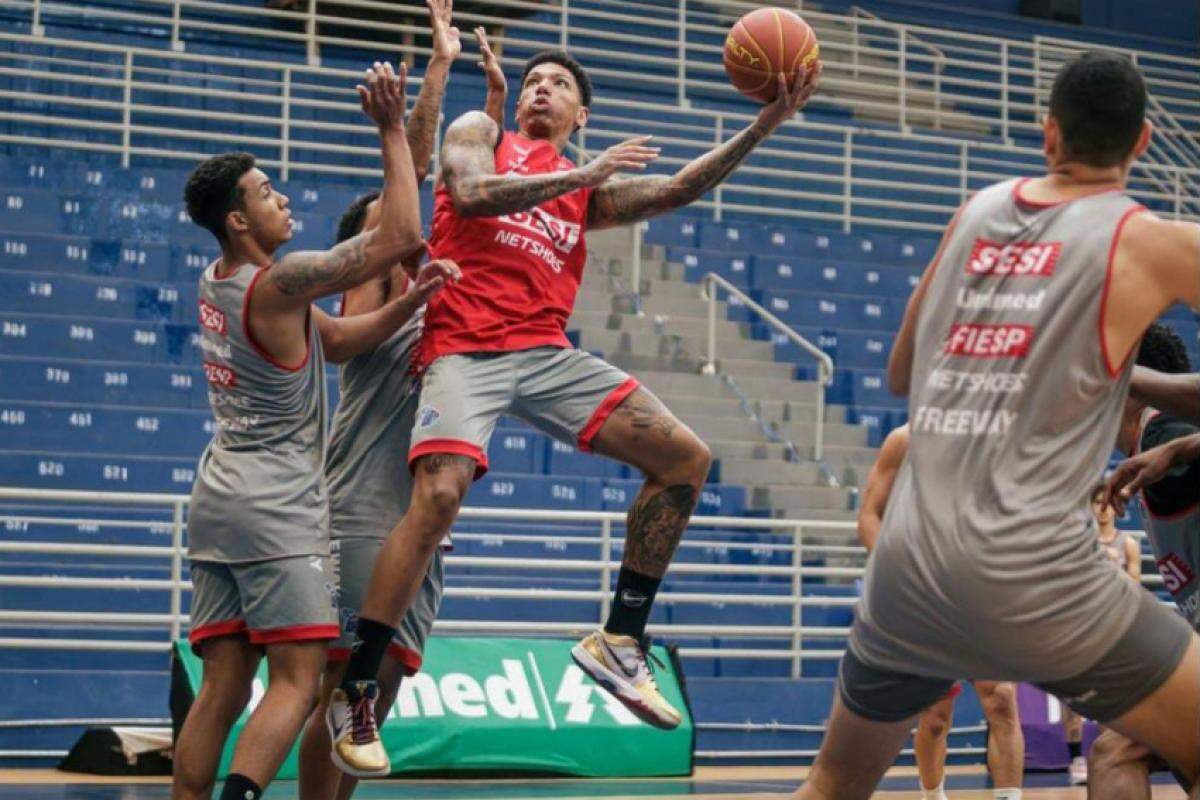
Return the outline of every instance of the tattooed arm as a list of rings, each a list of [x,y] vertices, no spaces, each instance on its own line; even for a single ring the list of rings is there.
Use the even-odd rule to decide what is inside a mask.
[[[821,71],[819,66],[796,82],[790,91],[781,75],[779,93],[776,100],[762,109],[754,123],[723,144],[690,162],[673,176],[648,176],[636,179],[612,181],[601,186],[592,194],[589,207],[588,228],[593,229],[620,226],[651,217],[690,204],[706,194],[719,184],[764,140],[780,125],[795,114],[817,90]]]
[[[480,68],[484,71],[487,81],[487,92],[485,104],[485,113],[495,121],[499,127],[503,130],[505,119],[505,107],[507,96],[507,82],[498,58],[492,50],[487,36],[486,29],[482,26],[477,26],[474,31],[476,37],[479,43],[481,54]]]
[[[457,280],[461,273],[454,262],[442,260],[428,263],[424,266],[411,290],[384,303],[374,310],[338,318],[330,316],[313,306],[313,313],[327,361],[340,363],[378,347],[410,319],[423,304],[447,282]]]
[[[658,149],[644,146],[649,137],[638,137],[615,146],[584,166],[562,172],[534,175],[496,175],[494,153],[501,131],[495,121],[483,112],[474,111],[463,115],[447,129],[442,152],[442,180],[451,194],[457,212],[464,217],[496,216],[530,209],[546,201],[579,189],[597,186],[619,171],[641,169],[658,155]]]
[[[418,186],[425,181],[434,149],[434,142],[439,122],[439,117],[452,63],[462,51],[459,29],[451,26],[452,0],[425,0],[429,9],[432,35],[432,54],[427,66],[420,92],[407,122],[407,137],[416,171]]]
[[[364,109],[378,124],[381,138],[384,172],[384,186],[379,202],[379,224],[325,251],[301,251],[288,254],[272,264],[255,300],[263,309],[306,310],[309,304],[318,298],[341,292],[375,277],[421,244],[419,209],[414,169],[403,120],[404,104],[404,69],[397,78],[389,65],[377,66],[369,74],[370,90],[359,87]]]

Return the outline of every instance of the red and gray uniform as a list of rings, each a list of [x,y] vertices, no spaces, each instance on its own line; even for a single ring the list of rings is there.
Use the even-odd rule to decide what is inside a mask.
[[[850,668],[843,667],[843,699],[862,715],[884,719],[902,711],[878,686],[894,690],[879,674],[931,679],[925,689],[940,694],[939,682],[962,677],[1035,682],[1101,722],[1123,713],[1164,682],[1182,659],[1192,633],[1134,582],[1117,578],[1117,567],[1098,547],[1089,499],[1111,451],[1127,394],[1132,363],[1114,363],[1102,340],[1110,272],[1121,227],[1142,208],[1116,190],[1051,205],[1021,199],[1021,182],[1010,181],[984,189],[962,209],[938,258],[917,321],[909,403],[910,447],[885,514],[876,557],[868,563],[864,593],[849,642]],[[899,693],[917,698],[924,690]]]
[[[499,416],[510,412],[560,440],[586,450],[610,413],[639,386],[636,380],[602,360],[571,347],[564,330],[573,308],[586,260],[585,230],[591,189],[578,189],[524,212],[492,217],[461,217],[456,211],[449,190],[443,185],[436,190],[430,256],[455,260],[462,270],[462,280],[448,285],[429,301],[418,362],[425,375],[409,460],[436,453],[460,454],[475,459],[477,478],[487,470],[487,447]],[[496,174],[538,175],[573,169],[573,163],[561,156],[550,141],[529,139],[513,132],[505,133],[495,149]]]
[[[191,610],[193,646],[210,637],[247,631],[253,643],[335,638],[338,634],[329,561],[329,509],[323,470],[327,441],[325,363],[316,326],[308,321],[306,358],[298,366],[280,364],[255,341],[248,325],[254,287],[267,271],[245,263],[225,279],[216,278],[215,263],[206,269],[199,282],[200,339],[210,403],[218,430],[201,457],[189,507],[188,538],[194,591]]]
[[[334,414],[326,469],[330,498],[333,571],[337,578],[341,636],[328,652],[331,660],[348,660],[361,606],[379,552],[384,541],[407,510],[411,494],[411,476],[407,467],[407,455],[420,389],[420,379],[411,368],[411,359],[421,335],[424,311],[420,312],[376,349],[347,361],[339,369],[339,406]],[[443,556],[439,548],[430,565],[418,595],[397,630],[388,652],[412,674],[419,669],[425,644],[440,607],[444,578]]]
[[[1164,584],[1182,614],[1196,631],[1200,633],[1200,461],[1173,468],[1163,480],[1142,489],[1141,499],[1146,511],[1146,531]],[[1156,447],[1177,438],[1196,434],[1200,428],[1166,414],[1150,411],[1143,417],[1138,438],[1138,452]]]

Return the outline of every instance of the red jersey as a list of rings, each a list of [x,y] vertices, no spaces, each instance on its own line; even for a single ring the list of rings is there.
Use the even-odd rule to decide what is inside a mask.
[[[429,248],[431,259],[453,259],[463,271],[461,280],[442,289],[428,303],[417,367],[423,369],[443,355],[470,352],[510,352],[542,346],[569,347],[564,328],[574,306],[586,258],[584,234],[591,189],[578,189],[527,211],[496,217],[463,218],[457,214],[449,191],[444,185],[437,187]],[[505,132],[495,152],[495,174],[537,175],[573,169],[574,163],[560,155],[550,141],[528,139],[514,132]]]

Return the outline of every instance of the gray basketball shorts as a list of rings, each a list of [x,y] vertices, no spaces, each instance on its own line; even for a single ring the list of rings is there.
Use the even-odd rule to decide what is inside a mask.
[[[476,461],[476,480],[488,470],[487,448],[499,417],[507,413],[518,417],[555,438],[589,453],[593,438],[617,406],[640,386],[635,378],[599,358],[577,349],[542,347],[513,352],[446,355],[432,362],[425,375],[409,453],[410,466],[421,456],[444,453],[468,456]]]
[[[359,613],[383,540],[377,538],[353,537],[333,540],[331,544],[333,571],[337,579],[337,599],[340,636],[329,648],[328,659],[333,662],[349,661],[359,618]],[[437,548],[416,598],[403,619],[387,650],[388,654],[403,666],[405,674],[411,676],[418,672],[422,664],[424,648],[440,609],[444,584],[444,562],[442,548]]]
[[[252,644],[264,645],[288,642],[336,639],[339,633],[334,602],[335,582],[328,556],[307,555],[246,563],[226,563],[193,561],[190,568],[193,587],[189,641],[197,655],[202,656],[202,645],[206,640],[225,635],[246,634]]]
[[[1134,623],[1120,640],[1092,667],[1076,677],[1052,682],[1035,682],[1039,688],[1059,698],[1082,716],[1104,724],[1130,711],[1164,684],[1180,665],[1195,634],[1185,620],[1146,590],[1137,594],[1139,606]],[[857,715],[879,722],[897,722],[911,718],[944,696],[954,682],[950,679],[910,675],[870,665],[848,647],[839,670],[839,690],[843,704]]]

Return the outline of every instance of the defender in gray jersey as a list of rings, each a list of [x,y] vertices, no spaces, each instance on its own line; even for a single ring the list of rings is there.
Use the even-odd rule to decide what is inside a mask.
[[[313,301],[368,280],[420,245],[420,222],[411,155],[404,131],[404,75],[378,63],[359,92],[365,110],[379,125],[385,164],[384,223],[327,252],[295,252],[277,260],[273,253],[292,236],[287,198],[275,190],[249,154],[229,154],[206,159],[190,177],[184,194],[190,216],[217,237],[223,254],[199,280],[201,344],[217,432],[200,460],[189,513],[189,551],[193,582],[191,643],[204,661],[204,679],[175,745],[173,800],[209,800],[222,748],[232,724],[248,702],[257,665],[265,650],[271,677],[269,687],[240,736],[221,800],[257,800],[288,752],[314,700],[328,640],[337,636],[328,546],[328,500],[322,474],[326,448],[325,355],[337,362],[377,346],[413,315],[413,311],[454,272],[445,265],[427,267],[412,295],[354,320],[334,320],[312,306]]]
[[[298,790],[300,800],[349,800],[359,780],[342,772],[329,757],[331,741],[324,717],[333,691],[339,684],[349,659],[363,598],[383,542],[408,508],[412,487],[407,458],[421,384],[412,360],[424,320],[424,307],[382,345],[343,364],[340,370],[340,400],[334,415],[326,474],[330,490],[332,553],[337,585],[340,637],[330,648],[319,702],[310,717],[301,741]],[[375,713],[384,718],[392,707],[402,679],[415,674],[421,666],[425,644],[440,609],[444,579],[443,550],[449,550],[449,537],[432,558],[414,602],[399,625],[380,667]],[[458,33],[451,25],[451,0],[430,0],[433,51],[414,115],[437,120],[451,64],[462,50]],[[409,291],[412,263],[401,262],[382,275],[343,294],[341,312],[346,317],[369,313]],[[339,243],[378,223],[381,209],[377,192],[358,197],[341,217],[336,234]],[[476,30],[489,83],[486,107],[502,121],[506,86],[503,74],[482,29]],[[415,161],[418,185],[425,181],[428,161]],[[423,146],[431,153],[435,127],[427,127]],[[414,263],[424,255],[424,250],[411,256]]]
[[[1145,513],[1146,531],[1165,585],[1183,615],[1197,632],[1200,627],[1200,451],[1188,452],[1188,440],[1200,441],[1200,427],[1157,411],[1131,396],[1127,402],[1117,442],[1117,449],[1134,457],[1116,469],[1104,488],[1105,500],[1120,508],[1139,488]],[[1150,773],[1167,769],[1168,765],[1149,749],[1112,730],[1104,730],[1089,752],[1091,781],[1088,796],[1091,800],[1150,800]],[[1184,374],[1191,370],[1185,344],[1174,331],[1157,324],[1149,330],[1139,349],[1137,366],[1168,374]],[[1190,785],[1180,777],[1185,790]]]
[[[898,754],[915,717],[960,678],[1030,681],[1161,755],[1191,781],[1200,769],[1200,640],[1182,620],[1130,581],[1116,579],[1116,566],[1098,550],[1087,501],[1116,437],[1132,367],[1130,357],[1147,327],[1176,301],[1200,307],[1200,225],[1160,220],[1122,194],[1131,164],[1149,145],[1145,83],[1127,58],[1093,51],[1070,61],[1055,79],[1045,129],[1048,175],[984,188],[960,209],[911,299],[888,365],[891,390],[909,396],[911,441],[866,577],[823,746],[799,798],[868,798]]]

